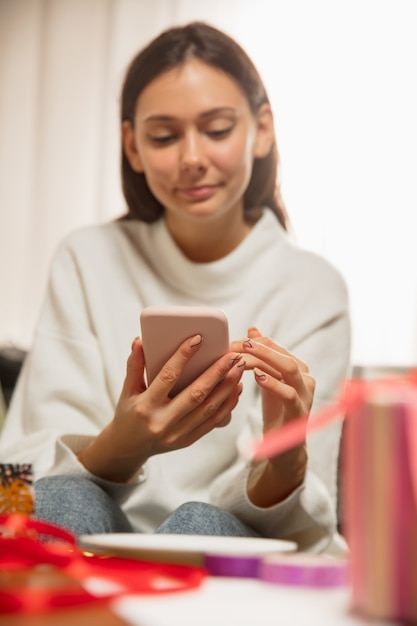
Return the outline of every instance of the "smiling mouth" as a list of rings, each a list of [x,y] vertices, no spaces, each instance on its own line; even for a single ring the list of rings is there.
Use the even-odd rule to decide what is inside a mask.
[[[201,186],[189,187],[185,187],[179,188],[179,193],[184,196],[191,199],[198,200],[204,200],[210,198],[214,194],[218,187],[217,185],[199,185]]]

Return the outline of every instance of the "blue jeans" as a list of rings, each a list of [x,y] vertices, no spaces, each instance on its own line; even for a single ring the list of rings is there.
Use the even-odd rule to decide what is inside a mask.
[[[130,522],[120,506],[97,484],[83,477],[69,476],[52,476],[42,478],[35,482],[35,517],[69,529],[76,536],[85,534],[134,532]],[[155,533],[192,534],[226,536],[260,536],[230,513],[212,505],[201,502],[188,502],[179,507],[156,529]]]

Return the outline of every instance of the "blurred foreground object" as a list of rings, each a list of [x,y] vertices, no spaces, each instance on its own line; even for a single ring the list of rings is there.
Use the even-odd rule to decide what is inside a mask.
[[[417,619],[417,380],[417,372],[411,372],[407,377],[394,376],[365,382],[361,402],[348,411],[344,441],[345,471],[344,505],[345,511],[346,535],[351,551],[352,609],[372,619],[394,620],[415,623]]]
[[[31,464],[16,464],[0,463],[0,515],[11,513],[21,513],[29,515],[34,512],[34,494],[32,486],[33,481],[32,468]]]

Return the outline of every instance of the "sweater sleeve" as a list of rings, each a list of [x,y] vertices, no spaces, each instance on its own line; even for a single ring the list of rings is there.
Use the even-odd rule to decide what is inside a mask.
[[[105,370],[101,348],[93,329],[87,297],[77,262],[70,246],[62,244],[52,264],[49,284],[31,350],[26,359],[14,393],[1,436],[0,455],[7,462],[25,462],[33,464],[34,478],[38,479],[47,474],[72,474],[85,475],[99,483],[119,501],[124,501],[130,494],[135,485],[143,480],[143,475],[139,474],[126,485],[109,483],[91,475],[78,460],[77,453],[92,437],[96,436],[113,417],[115,408],[115,400],[110,392],[107,369]]]
[[[307,437],[308,465],[304,483],[284,501],[274,506],[263,509],[251,504],[247,494],[247,482],[251,464],[243,460],[217,479],[212,486],[212,501],[233,513],[264,536],[296,541],[300,550],[316,552],[331,550],[337,533],[337,481],[339,449],[342,423],[341,419]],[[286,347],[309,364],[310,371],[316,380],[315,399],[310,419],[314,419],[314,413],[335,399],[348,373],[350,360],[350,322],[347,293],[344,282],[337,273],[330,273],[333,284],[326,284],[321,293],[316,293],[316,305],[312,304],[305,318],[308,322],[303,333],[289,343]],[[258,396],[258,404],[251,407],[250,416],[254,431],[262,423],[260,401]],[[291,338],[290,328],[285,335]]]

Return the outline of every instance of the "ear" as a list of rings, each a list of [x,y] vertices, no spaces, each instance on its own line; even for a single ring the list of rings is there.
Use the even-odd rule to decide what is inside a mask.
[[[275,140],[275,134],[272,110],[268,103],[264,103],[259,110],[256,117],[256,136],[254,146],[254,158],[263,158],[269,153]]]
[[[122,143],[125,154],[133,170],[138,173],[143,173],[142,161],[138,152],[135,139],[134,130],[130,121],[125,120],[122,123],[121,131],[122,135]]]

